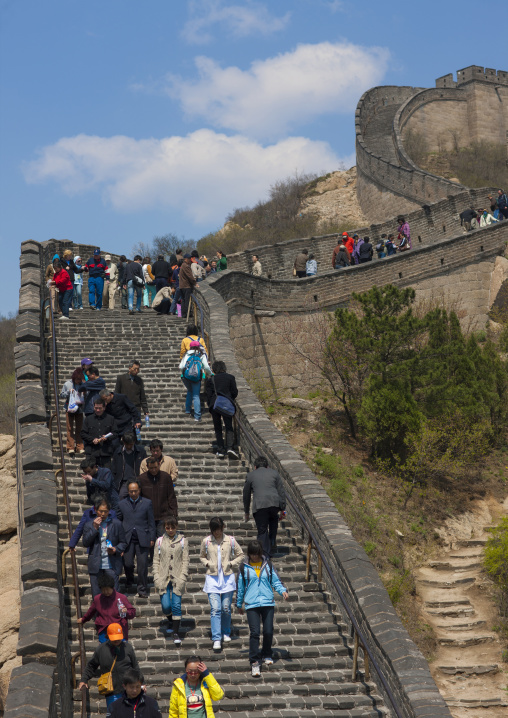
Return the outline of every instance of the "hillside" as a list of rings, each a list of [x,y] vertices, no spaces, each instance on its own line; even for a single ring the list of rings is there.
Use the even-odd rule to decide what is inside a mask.
[[[367,221],[363,215],[356,196],[356,166],[346,170],[339,170],[320,177],[305,175],[296,175],[276,183],[270,188],[268,201],[259,203],[253,207],[235,209],[229,214],[223,227],[215,233],[211,233],[200,239],[197,245],[201,254],[213,254],[219,248],[227,254],[276,242],[297,238],[343,231],[349,229],[366,225]]]

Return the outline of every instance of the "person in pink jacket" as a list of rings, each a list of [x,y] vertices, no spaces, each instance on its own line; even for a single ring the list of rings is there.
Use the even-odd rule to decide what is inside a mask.
[[[98,635],[99,642],[104,643],[108,640],[107,631],[108,626],[113,623],[117,623],[122,626],[125,641],[128,639],[128,620],[134,618],[136,614],[136,609],[131,605],[126,596],[115,590],[114,585],[114,578],[105,572],[99,575],[98,584],[101,592],[93,598],[90,608],[88,610],[78,622],[83,624],[91,620],[95,615],[95,624]]]

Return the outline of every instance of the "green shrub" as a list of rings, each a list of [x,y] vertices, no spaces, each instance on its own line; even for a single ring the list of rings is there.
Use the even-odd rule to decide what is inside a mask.
[[[484,552],[484,566],[487,573],[492,579],[499,589],[500,605],[500,611],[502,616],[508,616],[508,518],[504,517],[500,522],[491,532],[486,544]]]

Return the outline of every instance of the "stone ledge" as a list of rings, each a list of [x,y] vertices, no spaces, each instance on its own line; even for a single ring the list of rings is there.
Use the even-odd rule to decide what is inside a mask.
[[[28,311],[18,315],[16,322],[16,342],[33,342],[40,343],[41,339],[40,314],[40,307],[38,311]]]

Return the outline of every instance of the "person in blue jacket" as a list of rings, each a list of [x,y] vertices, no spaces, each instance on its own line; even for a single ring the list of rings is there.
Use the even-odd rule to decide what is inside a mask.
[[[100,375],[99,369],[93,365],[85,366],[85,373],[87,378],[86,382],[75,387],[77,391],[85,393],[85,401],[83,409],[85,416],[92,415],[94,412],[94,400],[99,397],[101,391],[107,387],[104,379]]]
[[[82,536],[85,524],[93,520],[98,516],[94,505],[92,507],[85,509],[77,527],[72,535],[68,546],[71,551],[74,551]],[[95,496],[95,500],[100,500],[99,506],[107,496],[96,494]],[[116,513],[112,508],[109,513],[112,519],[117,518]],[[89,553],[90,548],[88,546],[87,553]]]
[[[273,665],[272,651],[274,612],[275,602],[273,592],[274,588],[286,601],[290,595],[280,580],[268,557],[264,555],[262,545],[258,540],[250,541],[247,548],[248,560],[242,563],[239,568],[236,605],[239,613],[243,614],[244,603],[250,631],[249,648],[249,658],[252,676],[259,677],[261,672],[261,664],[268,665]],[[263,624],[263,639],[261,651],[259,646],[261,629],[261,620]]]
[[[88,568],[93,598],[101,592],[98,583],[98,575],[105,572],[113,577],[115,590],[119,592],[119,577],[123,568],[123,562],[122,557],[127,547],[125,532],[121,522],[117,519],[112,519],[110,515],[111,505],[107,498],[101,497],[95,503],[96,517],[85,524],[83,532],[82,545],[88,549]]]

